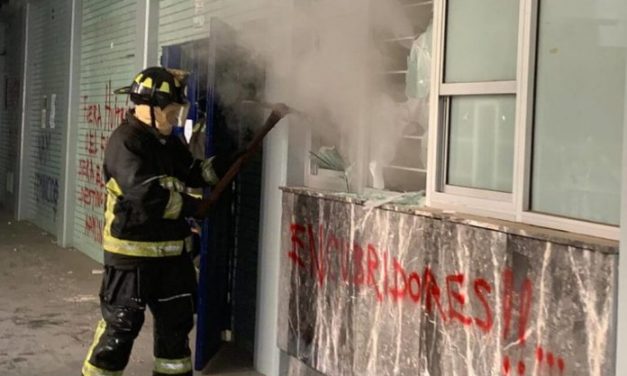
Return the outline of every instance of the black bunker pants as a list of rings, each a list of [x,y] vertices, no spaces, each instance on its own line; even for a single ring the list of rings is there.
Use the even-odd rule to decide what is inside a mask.
[[[102,318],[97,327],[94,340],[83,366],[82,372],[84,376],[120,376],[128,363],[133,344],[144,322],[144,313],[147,305],[154,316],[154,362],[153,375],[192,375],[192,363],[188,335],[193,327],[194,299],[196,288],[195,270],[188,254],[182,256],[148,262],[132,267],[105,266],[100,295]]]

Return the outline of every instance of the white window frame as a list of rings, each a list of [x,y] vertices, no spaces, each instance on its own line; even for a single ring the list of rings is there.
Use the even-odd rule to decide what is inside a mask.
[[[536,65],[536,38],[538,26],[538,0],[520,0],[519,11],[518,51],[516,80],[496,83],[448,84],[443,83],[446,16],[447,0],[434,0],[432,81],[430,105],[426,204],[431,207],[462,212],[512,221],[615,240],[619,240],[619,227],[535,212],[531,211],[530,198],[532,135],[534,116],[534,89]],[[511,194],[478,189],[448,186],[444,184],[446,175],[446,133],[447,128],[446,109],[447,96],[479,93],[491,93],[516,94],[516,112],[514,140],[514,158],[512,189]]]

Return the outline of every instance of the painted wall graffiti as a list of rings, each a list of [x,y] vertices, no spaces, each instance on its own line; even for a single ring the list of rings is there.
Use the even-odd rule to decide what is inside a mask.
[[[97,190],[85,187],[81,187],[79,193],[79,198],[78,202],[87,207],[93,210],[96,210],[104,207],[105,203],[105,193],[101,190]]]
[[[17,108],[19,103],[21,87],[20,80],[16,78],[12,78],[5,75],[5,98],[4,109],[7,110],[10,108]]]
[[[98,159],[96,161],[92,158],[84,158],[78,160],[78,175],[80,180],[94,187],[98,188],[102,191],[105,185],[104,176],[101,165]]]
[[[540,239],[482,227],[474,221],[453,221],[380,209],[367,210],[356,204],[288,192],[284,193],[281,288],[279,347],[309,366],[325,374],[360,375],[499,375],[508,376],[553,375],[602,376],[611,372],[613,290],[617,248],[595,249],[564,244],[564,240]]]
[[[56,215],[59,196],[59,183],[57,178],[45,174],[39,173],[35,173],[34,178],[34,190],[35,196],[37,203],[44,203],[50,206],[55,214]]]
[[[86,232],[90,238],[99,243],[103,242],[102,241],[102,236],[103,222],[100,216],[91,215],[87,215],[85,218],[84,227]]]
[[[118,102],[118,98],[114,95],[110,80],[105,84],[104,103],[94,102],[90,102],[88,96],[83,96],[83,118],[85,123],[98,129],[99,128],[111,130],[115,129],[122,121],[128,109],[128,98],[123,102]]]
[[[48,130],[41,130],[36,137],[37,144],[36,145],[36,152],[37,160],[39,164],[44,165],[50,160],[51,154],[52,136],[52,132]]]
[[[111,80],[105,84],[103,96],[97,98],[100,100],[93,100],[88,96],[82,96],[82,115],[83,125],[79,135],[80,143],[77,171],[80,187],[77,192],[77,204],[85,210],[85,219],[83,225],[83,233],[96,243],[102,242],[103,212],[105,201],[105,180],[103,166],[104,153],[111,133],[123,120],[128,109],[129,103],[128,98],[122,102],[113,94]]]
[[[8,149],[8,156],[12,159],[17,160],[19,141],[19,120],[21,113],[18,111],[7,111],[7,116],[5,125],[8,130],[8,140],[14,140],[11,142],[7,143]],[[12,78],[8,76],[5,76],[5,110],[14,109],[18,108],[20,96],[21,88],[20,80],[16,78]]]
[[[470,279],[463,272],[441,276],[428,265],[422,270],[409,270],[396,258],[378,249],[372,244],[361,244],[337,237],[332,228],[322,225],[291,223],[289,227],[292,245],[286,255],[292,263],[316,281],[319,289],[324,289],[329,279],[347,284],[357,289],[369,290],[379,304],[387,301],[393,304],[406,304],[409,309],[423,310],[430,315],[436,314],[445,325],[460,325],[475,328],[479,333],[489,334],[494,328],[494,312],[501,312],[503,325],[502,335],[504,340],[509,340],[514,332],[518,346],[525,346],[529,329],[528,325],[533,294],[531,279],[525,277],[515,289],[513,269],[507,268],[501,272],[502,300],[489,299],[496,290],[489,278],[478,276]],[[539,345],[536,352],[538,365],[543,366],[545,351],[547,368],[562,375],[566,368],[565,360]],[[503,372],[506,376],[515,372],[524,376],[527,365],[522,359],[513,366],[508,355],[503,358]],[[330,257],[336,257],[339,262],[339,274],[330,271],[328,263]],[[480,306],[481,310],[474,315],[465,312],[465,307]],[[517,328],[514,322],[513,317],[518,317]],[[467,296],[463,290],[472,292]],[[503,305],[496,309],[495,304]]]

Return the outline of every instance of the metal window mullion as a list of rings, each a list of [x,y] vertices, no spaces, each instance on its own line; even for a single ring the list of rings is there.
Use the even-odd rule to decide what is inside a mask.
[[[444,41],[445,35],[444,30],[446,22],[445,18],[446,10],[446,0],[434,0],[433,19],[432,51],[433,55],[431,66],[432,75],[431,85],[430,108],[428,134],[427,186],[426,189],[426,205],[433,206],[435,197],[441,187],[442,176],[444,172],[443,157],[443,142],[442,111],[443,100],[440,93],[440,87],[443,80],[444,60]]]
[[[445,185],[443,191],[443,192],[448,194],[460,196],[471,197],[486,200],[504,202],[512,202],[512,195],[511,193],[495,191],[486,189],[466,187],[460,186],[449,185]]]
[[[448,172],[450,145],[450,126],[449,128],[451,105],[451,97],[441,97],[440,103],[441,107],[439,117],[440,121],[439,126],[440,150],[438,154],[438,166],[440,170],[437,183],[437,191],[442,192],[447,183],[448,177]]]
[[[481,82],[459,83],[441,83],[439,90],[440,96],[480,95],[492,95],[511,94],[515,95],[517,92],[517,83],[516,79],[511,81],[491,81]]]
[[[517,101],[517,117],[515,148],[516,148],[514,176],[516,187],[514,200],[516,207],[517,220],[522,221],[525,212],[531,210],[531,188],[533,140],[534,107],[535,101],[535,82],[538,26],[538,0],[522,0],[521,5],[521,23],[524,27],[519,44],[519,97]]]
[[[433,192],[431,199],[434,207],[442,210],[458,212],[476,216],[480,216],[500,219],[502,220],[515,221],[514,209],[511,201],[503,200],[496,200],[486,197],[475,197],[464,195],[455,194],[443,192]],[[486,191],[481,192],[485,194]]]

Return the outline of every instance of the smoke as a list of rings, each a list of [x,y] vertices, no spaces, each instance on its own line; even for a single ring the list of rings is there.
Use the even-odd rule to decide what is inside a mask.
[[[364,184],[376,188],[391,188],[385,181],[383,166],[394,164],[423,169],[426,162],[426,142],[407,141],[403,135],[426,135],[428,113],[427,96],[424,89],[430,84],[423,78],[421,95],[417,95],[416,90],[405,90],[417,85],[411,85],[403,72],[408,71],[407,60],[417,37],[426,29],[432,16],[430,6],[414,10],[422,11],[421,26],[411,22],[416,13],[408,12],[408,7],[396,0],[363,1],[359,0],[321,0],[304,4],[295,9],[293,34],[294,44],[294,64],[291,76],[293,105],[315,115],[316,121],[311,125],[312,149],[323,146],[335,146],[348,163],[362,167],[354,169],[353,188],[359,192]],[[421,60],[422,66],[430,63],[430,54],[429,61]],[[403,38],[402,42],[385,42]]]
[[[335,145],[344,157],[350,160],[357,157],[356,145],[370,126],[368,119],[373,114],[368,111],[375,100],[374,96],[382,92],[381,73],[386,70],[387,57],[376,43],[376,35],[383,35],[388,38],[412,34],[409,21],[400,12],[400,8],[395,0],[385,0],[373,2],[377,8],[371,8],[371,2],[356,0],[322,0],[299,6],[295,9],[293,34],[294,54],[292,74],[292,96],[295,106],[317,116],[316,126],[311,129],[315,139],[324,145]]]
[[[296,2],[283,33],[289,33],[291,57],[289,66],[275,61],[278,40],[262,26],[251,32],[251,25],[243,25],[241,29],[246,37],[247,63],[242,62],[241,53],[234,46],[227,46],[224,52],[233,56],[222,70],[217,90],[224,103],[239,111],[241,99],[260,99],[250,87],[241,83],[250,81],[268,66],[280,66],[290,71],[280,73],[289,87],[289,97],[282,100],[289,105],[308,114],[307,118],[291,119],[290,124],[309,128],[312,140],[312,152],[323,146],[335,147],[348,165],[362,164],[362,171],[367,177],[354,179],[355,183],[384,188],[382,166],[394,163],[420,167],[420,161],[425,158],[420,146],[410,145],[403,148],[404,136],[426,134],[428,114],[427,100],[429,82],[423,71],[422,83],[410,84],[407,62],[410,54],[416,58],[414,49],[416,40],[427,28],[432,15],[431,7],[408,7],[406,3],[417,3],[422,0],[310,0]],[[254,61],[256,68],[245,69],[244,65]],[[423,56],[421,62],[423,67],[431,64]],[[399,38],[405,38],[397,43],[384,43]]]

